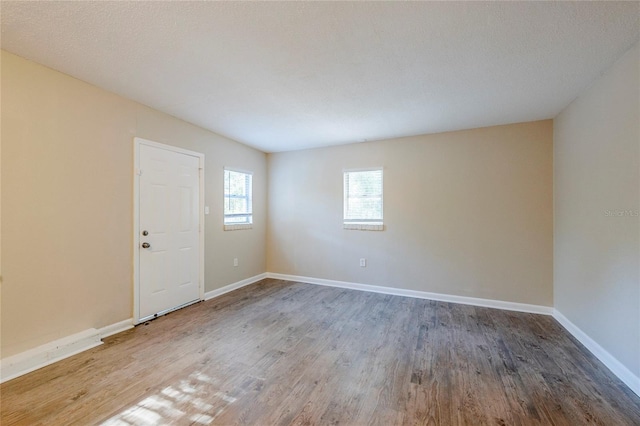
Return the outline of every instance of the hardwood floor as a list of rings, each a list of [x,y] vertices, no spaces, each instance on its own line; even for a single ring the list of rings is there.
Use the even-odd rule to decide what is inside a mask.
[[[110,338],[101,346],[6,383],[0,387],[2,425],[56,425],[233,424],[264,425],[296,424],[523,425],[640,425],[640,399],[550,317],[266,279],[213,300],[194,305]]]

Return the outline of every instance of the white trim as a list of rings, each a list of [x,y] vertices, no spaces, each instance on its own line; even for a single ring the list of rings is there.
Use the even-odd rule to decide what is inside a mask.
[[[370,171],[374,171],[379,170],[384,171],[384,166],[374,166],[370,167],[352,168],[344,168],[342,169],[343,173],[348,172],[355,172]]]
[[[199,271],[199,296],[200,300],[204,300],[205,292],[205,203],[205,155],[202,153],[197,153],[199,160],[199,218],[200,224],[199,231],[199,262],[200,266]]]
[[[223,204],[222,208],[223,212],[223,231],[229,231],[252,229],[253,221],[253,172],[237,169],[227,167],[223,167]],[[232,172],[247,175],[250,182],[250,188],[245,188],[245,192],[249,192],[246,197],[248,205],[249,212],[234,214],[228,214],[231,216],[245,216],[249,223],[237,223],[231,222],[227,223],[227,215],[226,211],[227,201],[227,195],[226,178],[227,172]],[[245,178],[245,184],[247,183]]]
[[[551,307],[495,300],[452,295],[394,288],[308,277],[267,272],[265,277],[276,279],[357,290],[364,291],[447,302],[536,314],[552,315],[559,323],[595,356],[615,375],[635,393],[640,397],[640,378],[634,374],[625,366],[595,341],[557,310]]]
[[[201,153],[136,137],[134,137],[134,158],[133,217],[134,228],[133,231],[133,297],[134,301],[133,324],[140,324],[139,299],[139,255],[140,239],[139,214],[140,154],[140,145],[144,145],[153,147],[191,156],[197,157],[199,161],[199,218],[200,222],[199,233],[199,300],[204,300],[205,295],[204,288],[204,265],[205,259],[204,255],[205,245],[205,173],[204,169],[205,165],[205,155]]]
[[[130,329],[134,327],[132,318],[126,320],[100,328],[98,330],[101,339],[111,336]]]
[[[383,231],[385,226],[381,223],[354,223],[344,222],[343,225],[343,229],[348,230],[374,231]]]
[[[269,278],[335,287],[364,291],[386,294],[409,297],[433,300],[454,303],[521,312],[549,315],[553,314],[553,307],[496,300],[444,294],[380,286],[315,278],[275,273],[268,272],[267,277]]]
[[[0,383],[13,379],[72,356],[103,344],[102,339],[129,329],[133,328],[133,319],[129,319],[97,329],[92,328],[45,344],[18,354],[5,358],[0,361]]]
[[[199,152],[194,151],[182,148],[172,145],[165,144],[138,137],[134,137],[134,142],[136,143],[145,145],[173,152],[201,158],[204,158],[204,154]]]
[[[140,143],[144,140],[135,138],[133,146],[134,150],[134,166],[133,189],[133,236],[132,240],[133,248],[133,313],[134,325],[140,317],[139,308],[139,256],[140,238],[139,215],[139,204],[140,196],[139,192],[140,178]]]
[[[227,171],[231,171],[239,173],[247,174],[253,176],[254,172],[252,171],[242,169],[233,167],[229,167],[225,166],[224,165],[223,170]]]
[[[258,275],[257,275],[228,285],[205,293],[205,301],[209,300],[227,293],[240,288],[254,283],[269,277],[267,273],[263,273]]]
[[[226,231],[246,230],[251,229],[253,228],[253,224],[224,224],[223,228],[225,232]]]
[[[367,222],[381,225],[383,223],[384,215],[384,167],[372,167],[374,168],[354,169],[343,169],[343,219],[344,229],[359,230],[382,231],[383,229],[364,227],[355,228],[346,226],[356,223],[362,224]],[[368,220],[363,218],[355,219],[347,219],[347,208],[349,191],[347,189],[346,178],[348,173],[375,172],[380,170],[381,176],[381,184],[382,184],[380,196],[381,207],[382,209],[381,214],[379,218],[372,218]]]
[[[95,327],[54,341],[6,358],[0,361],[0,383],[13,379],[79,353],[102,344],[99,331]]]
[[[623,382],[635,393],[640,397],[640,377],[635,375],[625,366],[599,344],[556,309],[553,312],[553,317],[571,334],[581,343],[609,369],[614,374]]]

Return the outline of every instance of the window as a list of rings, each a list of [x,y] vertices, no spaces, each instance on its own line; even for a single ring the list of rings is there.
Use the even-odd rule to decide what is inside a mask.
[[[375,168],[377,169],[344,171],[344,229],[369,230],[383,230],[383,172],[382,168]]]
[[[243,172],[224,168],[224,230],[250,229],[252,226],[252,174],[248,172]]]

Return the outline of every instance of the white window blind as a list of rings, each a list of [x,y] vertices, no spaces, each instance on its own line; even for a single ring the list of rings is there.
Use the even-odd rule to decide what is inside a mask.
[[[249,228],[252,223],[252,173],[237,171],[225,168],[224,173],[224,224],[226,230]]]
[[[380,168],[374,169],[350,171],[344,171],[344,224],[382,225],[383,219],[383,170]],[[369,229],[373,230],[373,228],[350,227],[349,229]]]

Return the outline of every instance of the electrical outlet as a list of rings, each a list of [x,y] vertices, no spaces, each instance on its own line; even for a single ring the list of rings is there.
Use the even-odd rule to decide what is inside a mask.
[[[366,267],[366,258],[361,258],[360,261],[360,267]]]
[[[239,264],[238,259],[239,258],[234,258],[234,259],[233,263],[234,267],[238,267]]]

